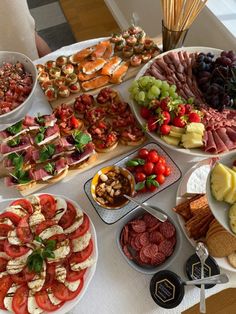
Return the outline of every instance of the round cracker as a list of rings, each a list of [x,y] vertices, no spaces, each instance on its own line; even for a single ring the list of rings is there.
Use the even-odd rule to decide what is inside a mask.
[[[219,231],[221,232],[214,233],[214,235],[209,237],[206,241],[209,251],[210,255],[214,256],[215,257],[223,257],[228,256],[236,250],[236,238],[226,231]]]
[[[231,265],[232,266],[235,268],[236,268],[236,251],[235,251],[232,253],[227,257],[229,262]]]

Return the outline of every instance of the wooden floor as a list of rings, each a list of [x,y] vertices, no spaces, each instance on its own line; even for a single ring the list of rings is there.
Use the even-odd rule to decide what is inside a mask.
[[[108,36],[114,32],[118,32],[119,28],[106,6],[103,0],[60,0],[61,5],[77,41],[87,40],[92,38]],[[207,299],[207,314],[232,314],[236,313],[236,289],[228,289],[217,294]],[[187,314],[199,314],[199,304],[182,313]]]

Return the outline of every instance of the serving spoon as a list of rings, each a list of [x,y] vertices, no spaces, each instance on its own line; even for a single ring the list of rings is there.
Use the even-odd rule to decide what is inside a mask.
[[[142,208],[156,218],[160,221],[162,222],[166,221],[168,217],[164,214],[156,209],[153,208],[140,202],[129,196],[125,194],[124,193],[124,197],[131,201]]]
[[[191,280],[182,282],[186,285],[197,285],[202,284],[200,285],[215,284],[223,284],[229,282],[229,279],[227,275],[225,274],[220,274],[216,275],[208,277],[201,279]]]

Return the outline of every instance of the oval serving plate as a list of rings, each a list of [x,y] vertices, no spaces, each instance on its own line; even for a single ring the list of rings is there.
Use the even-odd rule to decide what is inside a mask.
[[[95,273],[97,263],[98,255],[97,239],[96,232],[95,228],[91,219],[87,213],[82,209],[80,209],[84,212],[85,212],[88,217],[90,221],[90,230],[92,237],[94,246],[93,247],[93,251],[92,256],[96,261],[94,265],[87,270],[84,276],[84,284],[82,289],[79,295],[74,299],[70,301],[67,301],[61,308],[57,310],[52,312],[47,312],[45,311],[42,313],[47,314],[51,313],[60,314],[64,314],[71,310],[77,305],[84,295]],[[1,213],[8,204],[19,198],[13,198],[15,199],[9,199],[0,201],[0,211]],[[48,193],[46,193],[53,196],[58,197],[64,198],[65,200],[70,202],[75,206],[81,208],[78,203],[68,198],[63,195],[55,195]],[[1,310],[0,312],[5,314],[9,314],[10,312],[9,311]],[[39,194],[34,194],[37,195],[41,195]]]

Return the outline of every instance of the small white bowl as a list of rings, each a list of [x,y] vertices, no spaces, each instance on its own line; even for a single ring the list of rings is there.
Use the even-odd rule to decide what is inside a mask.
[[[37,83],[37,71],[35,66],[31,60],[25,55],[17,52],[7,51],[0,51],[0,67],[3,63],[4,62],[8,62],[14,64],[18,61],[19,62],[23,64],[26,71],[32,75],[33,82],[32,89],[30,93],[24,102],[17,107],[11,111],[4,114],[0,115],[0,124],[9,124],[14,123],[18,121],[23,118],[30,109],[33,103],[33,96]]]

